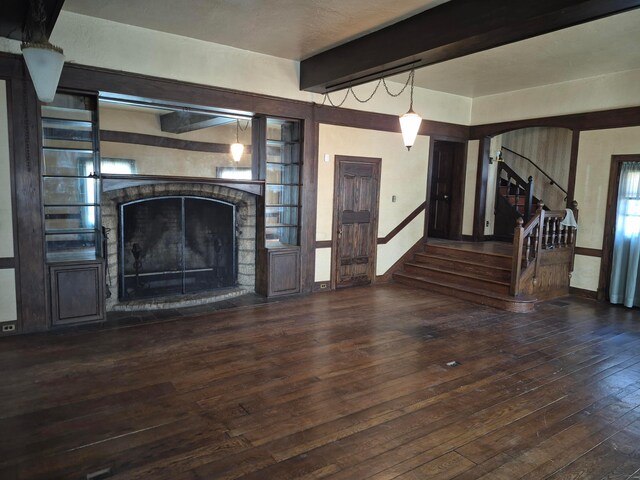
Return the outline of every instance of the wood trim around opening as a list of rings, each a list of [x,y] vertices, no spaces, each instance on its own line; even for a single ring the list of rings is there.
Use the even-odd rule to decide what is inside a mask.
[[[615,230],[617,210],[617,202],[619,190],[619,181],[622,164],[628,162],[640,162],[640,154],[633,154],[629,155],[612,155],[611,160],[606,208],[605,221],[603,236],[603,246],[597,296],[598,300],[605,300],[608,296],[608,280],[611,274],[611,267],[615,237]]]
[[[446,142],[455,144],[453,179],[457,184],[452,187],[453,191],[450,213],[450,219],[449,236],[451,240],[461,240],[464,214],[464,197],[466,185],[466,166],[468,143],[467,141],[462,142],[454,138],[447,136],[432,136],[430,140],[426,190],[425,208],[424,231],[423,237],[428,241],[429,211],[431,188],[433,158],[436,142]]]
[[[491,141],[490,137],[484,137],[480,139],[478,153],[476,183],[475,205],[474,210],[473,237],[474,241],[480,241],[485,240],[484,232],[486,217],[486,203],[488,187],[487,183],[488,179],[490,149]]]
[[[480,139],[487,136],[493,136],[510,131],[524,128],[537,127],[556,127],[565,128],[576,131],[583,131],[640,126],[640,106],[605,110],[591,112],[526,119],[475,125],[470,127],[469,134],[469,140]]]
[[[568,180],[566,202],[567,208],[570,208],[575,197],[575,188],[578,157],[579,148],[580,132],[579,130],[573,130],[572,135]]]

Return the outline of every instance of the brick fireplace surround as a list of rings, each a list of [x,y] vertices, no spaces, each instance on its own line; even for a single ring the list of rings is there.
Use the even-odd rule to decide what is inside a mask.
[[[141,310],[171,308],[204,304],[226,299],[255,291],[256,237],[256,197],[249,193],[220,185],[201,183],[183,183],[175,182],[138,185],[104,191],[102,195],[102,224],[107,230],[107,283],[112,294],[106,301],[106,311]],[[118,293],[119,245],[118,246],[119,210],[120,204],[143,199],[182,195],[222,200],[236,206],[237,288],[229,288],[203,293],[120,302]]]

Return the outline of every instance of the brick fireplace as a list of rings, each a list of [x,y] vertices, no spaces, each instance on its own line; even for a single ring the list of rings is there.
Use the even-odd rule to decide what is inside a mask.
[[[217,184],[183,182],[150,182],[127,186],[118,183],[105,185],[102,197],[102,223],[106,230],[107,285],[110,291],[106,304],[107,311],[160,309],[205,304],[255,291],[256,237],[256,197],[244,191]],[[139,249],[139,265],[135,266],[134,249]],[[121,215],[128,211],[130,217],[125,224]],[[181,264],[185,271],[179,271]],[[191,210],[188,214],[185,205]]]

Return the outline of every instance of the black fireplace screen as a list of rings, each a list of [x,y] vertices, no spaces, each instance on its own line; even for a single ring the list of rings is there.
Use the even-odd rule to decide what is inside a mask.
[[[120,290],[120,300],[200,292],[237,285],[235,249],[235,207],[225,202],[205,198],[186,196],[173,196],[145,199],[120,205]]]

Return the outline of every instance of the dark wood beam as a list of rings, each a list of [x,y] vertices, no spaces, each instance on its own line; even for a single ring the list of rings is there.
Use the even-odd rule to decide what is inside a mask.
[[[0,36],[16,40],[22,41],[24,28],[29,12],[29,8],[30,1],[22,0],[3,0],[0,3]],[[65,0],[42,0],[46,15],[46,23],[45,30],[48,38],[50,36]]]
[[[177,134],[185,133],[206,128],[233,123],[237,120],[233,118],[200,113],[175,111],[160,116],[161,130],[165,132]]]
[[[419,67],[430,65],[511,43],[640,7],[640,0],[483,0],[453,0],[387,27],[303,60],[300,67],[300,90],[322,93],[338,90]]]
[[[640,125],[640,107],[628,107],[623,108],[547,117],[532,118],[487,124],[474,125],[469,128],[469,139],[480,139],[486,136],[493,136],[510,131],[524,128],[539,127],[552,127],[565,128],[577,131],[597,130],[628,127]]]
[[[184,140],[145,134],[104,130],[100,130],[100,140],[106,142],[133,144],[164,148],[212,153],[230,153],[230,144],[225,144]],[[251,154],[251,145],[245,145],[245,153]]]

